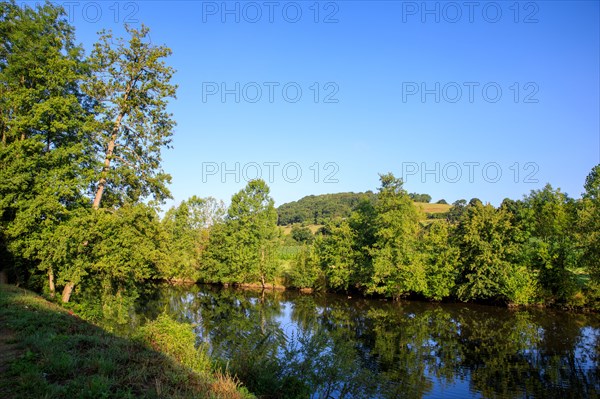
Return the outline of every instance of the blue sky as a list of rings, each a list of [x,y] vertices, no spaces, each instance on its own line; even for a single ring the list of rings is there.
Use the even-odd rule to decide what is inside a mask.
[[[586,175],[600,160],[600,50],[599,3],[595,1],[567,1],[509,2],[301,1],[214,2],[192,1],[62,2],[68,9],[79,40],[89,51],[99,29],[107,28],[121,34],[123,22],[149,25],[153,42],[171,47],[174,53],[168,62],[175,68],[179,92],[170,107],[178,124],[173,141],[175,148],[164,153],[164,169],[173,176],[172,192],[176,203],[192,195],[213,196],[226,201],[257,173],[268,182],[277,205],[312,194],[378,189],[378,173],[391,172],[405,179],[405,189],[449,200],[477,197],[497,205],[504,197],[519,198],[548,182],[579,198]]]

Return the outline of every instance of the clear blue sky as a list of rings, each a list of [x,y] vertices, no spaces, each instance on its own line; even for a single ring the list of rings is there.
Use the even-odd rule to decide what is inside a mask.
[[[170,106],[178,125],[174,137],[174,149],[164,152],[164,169],[173,176],[172,192],[176,203],[192,195],[211,196],[227,200],[260,170],[262,177],[269,182],[277,205],[312,194],[378,189],[378,173],[390,171],[405,179],[405,188],[411,192],[429,193],[435,199],[479,198],[497,205],[504,197],[519,198],[548,182],[579,198],[586,175],[600,160],[600,54],[599,2],[581,1],[495,2],[477,1],[471,7],[468,2],[340,1],[303,1],[211,2],[193,1],[67,2],[78,39],[89,50],[98,30],[108,28],[120,34],[124,20],[149,26],[153,42],[168,45],[175,52],[169,62],[177,71],[178,97]],[[222,175],[223,166],[232,172]]]

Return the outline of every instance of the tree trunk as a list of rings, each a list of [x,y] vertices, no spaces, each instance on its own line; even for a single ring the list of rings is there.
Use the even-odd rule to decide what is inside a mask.
[[[68,282],[64,288],[63,290],[62,297],[62,302],[64,303],[68,303],[74,287],[74,283],[70,282]]]
[[[261,267],[260,265],[261,271],[261,281],[263,292],[265,288],[265,275],[264,270],[265,266],[264,261],[265,263],[265,252],[264,248],[261,248]]]
[[[121,123],[125,113],[121,112],[118,116],[113,127],[113,131],[110,142],[109,142],[104,162],[101,178],[100,178],[93,203],[93,209],[99,209],[100,204],[103,194],[106,183],[106,180],[110,167],[111,158],[113,154]]]
[[[52,268],[51,267],[48,271],[48,275],[49,287],[50,295],[53,299],[55,296],[55,289],[54,276]]]

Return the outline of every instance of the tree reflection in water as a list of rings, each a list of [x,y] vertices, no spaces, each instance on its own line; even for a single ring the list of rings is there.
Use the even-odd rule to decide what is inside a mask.
[[[208,286],[162,287],[145,300],[142,313],[150,319],[165,309],[174,316],[195,324],[199,339],[209,343],[213,357],[218,358],[221,367],[237,375],[251,391],[263,398],[376,398],[479,397],[492,398],[545,397],[576,398],[597,397],[600,391],[598,369],[600,325],[598,316],[536,309],[518,310],[473,305],[408,302],[392,302],[364,299],[352,299],[330,294],[303,295],[293,292],[266,292],[217,288]]]

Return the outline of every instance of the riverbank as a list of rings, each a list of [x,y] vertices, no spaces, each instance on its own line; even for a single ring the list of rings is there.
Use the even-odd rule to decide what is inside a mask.
[[[52,398],[96,398],[100,397],[123,398],[211,398],[240,399],[253,397],[240,392],[238,384],[229,377],[218,374],[200,375],[176,362],[174,358],[152,349],[137,341],[116,336],[81,319],[77,315],[50,302],[31,292],[8,285],[0,285],[0,389],[0,397],[21,398],[41,397]]]

